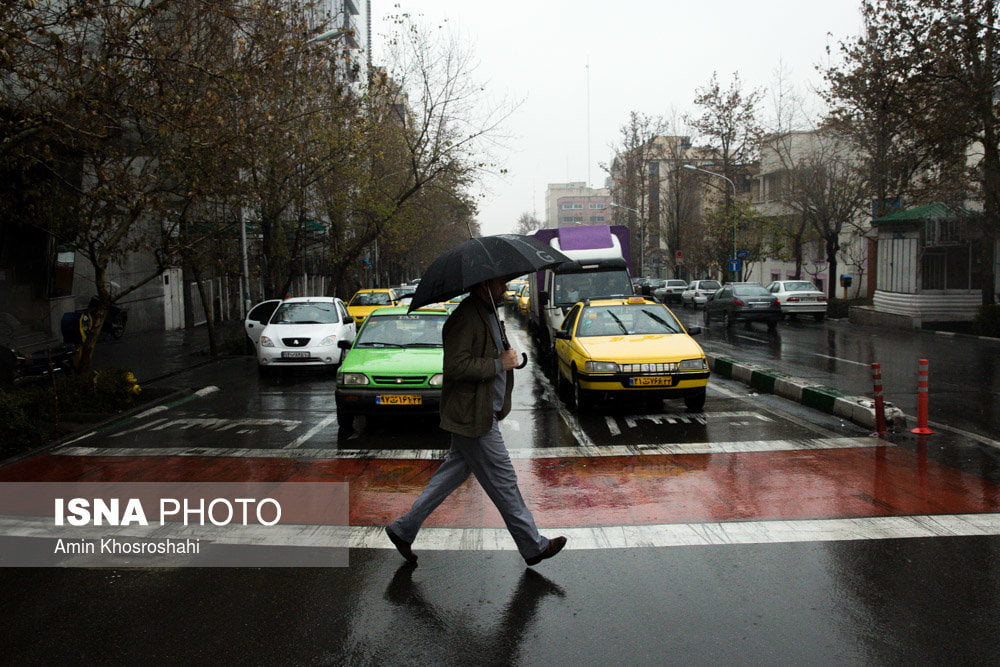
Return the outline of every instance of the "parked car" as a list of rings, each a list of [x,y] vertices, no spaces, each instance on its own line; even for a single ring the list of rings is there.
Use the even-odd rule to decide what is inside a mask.
[[[34,330],[23,324],[11,314],[5,312],[0,314],[0,385],[8,386],[18,384],[30,378],[48,375],[52,373],[73,373],[75,369],[75,354],[78,347],[70,342],[53,339],[49,333]]]
[[[654,290],[663,287],[667,280],[656,278],[644,279],[644,281],[640,287],[640,291],[643,296],[652,296]]]
[[[827,302],[826,295],[817,288],[812,282],[805,280],[789,280],[785,281],[774,281],[765,288],[778,299],[783,316],[794,316],[801,314],[811,314],[817,322],[824,321],[827,311]]]
[[[661,303],[670,304],[678,304],[682,303],[681,294],[687,286],[687,282],[680,279],[670,279],[663,281],[663,284],[652,292],[652,296]]]
[[[769,331],[774,331],[781,316],[781,309],[777,299],[760,284],[752,283],[729,283],[720,289],[706,301],[704,312],[704,323],[707,327],[712,320],[721,320],[730,328],[737,322],[765,322]]]
[[[721,284],[715,280],[693,280],[681,294],[682,307],[704,305],[711,295],[721,288]]]
[[[685,328],[667,307],[638,296],[625,298],[595,300],[576,304],[567,315],[555,336],[558,382],[561,392],[572,391],[575,408],[583,411],[598,395],[615,395],[635,399],[683,399],[689,411],[702,411],[710,372],[705,353],[690,336],[702,332],[700,327]]]
[[[274,370],[292,367],[334,369],[339,366],[346,353],[337,345],[341,341],[354,341],[356,327],[342,300],[334,297],[298,297],[282,300],[272,300],[260,303],[250,310],[245,321],[245,328],[254,344],[260,373],[264,375]]]
[[[338,425],[345,430],[351,429],[356,415],[434,414],[439,410],[443,371],[443,344],[442,329],[450,311],[442,307],[432,306],[409,312],[403,307],[377,309],[366,321],[353,343],[341,342],[341,347],[350,350],[337,375],[336,401]]]

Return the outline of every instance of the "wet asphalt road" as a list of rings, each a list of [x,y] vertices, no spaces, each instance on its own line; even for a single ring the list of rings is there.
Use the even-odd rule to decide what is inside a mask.
[[[998,450],[947,432],[931,439],[901,436],[892,444],[874,445],[858,427],[770,396],[756,396],[737,383],[714,379],[704,415],[686,415],[681,401],[656,408],[609,404],[581,417],[566,409],[543,372],[533,366],[519,373],[515,409],[503,427],[525,494],[544,532],[575,531],[568,550],[536,568],[526,568],[515,551],[415,544],[420,566],[408,567],[384,539],[350,551],[350,567],[321,569],[1,569],[0,657],[5,663],[78,662],[425,664],[776,664],[989,663],[1000,659],[1000,580],[997,535],[879,538],[877,518],[1000,511]],[[352,469],[352,524],[376,525],[413,500],[434,462],[399,458],[414,452],[441,452],[448,439],[430,423],[365,423],[357,433],[339,433],[333,413],[333,380],[305,374],[259,382],[250,360],[234,359],[172,378],[192,388],[215,384],[221,391],[163,413],[128,422],[48,456],[0,471],[0,479],[80,478],[123,479],[175,478],[210,479],[319,470],[328,475],[337,450],[378,449],[383,456]],[[465,533],[497,524],[479,490],[472,486],[427,529],[456,527]],[[856,520],[858,532],[790,542],[766,534],[808,520]],[[649,545],[615,541],[650,524],[693,526],[703,533],[703,543],[659,545],[660,533],[642,533]],[[721,529],[732,524],[765,526],[742,544]],[[850,444],[816,452],[812,446],[847,438]],[[591,456],[566,456],[565,447]]]

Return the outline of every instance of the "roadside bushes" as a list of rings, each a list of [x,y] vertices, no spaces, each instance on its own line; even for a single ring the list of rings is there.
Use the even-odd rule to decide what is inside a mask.
[[[988,305],[980,306],[972,328],[974,334],[1000,338],[1000,305]]]
[[[0,392],[0,458],[4,458],[24,449],[61,436],[64,432],[63,426],[68,422],[97,422],[132,406],[139,398],[141,389],[133,373],[124,368],[112,368],[80,375],[38,379],[36,382]]]

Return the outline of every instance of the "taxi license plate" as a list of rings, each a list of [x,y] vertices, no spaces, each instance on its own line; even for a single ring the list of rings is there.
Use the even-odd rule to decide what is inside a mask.
[[[310,358],[310,352],[306,351],[282,351],[282,358]]]
[[[378,405],[422,405],[422,396],[416,395],[408,395],[388,394],[386,395],[376,395],[375,402]]]
[[[630,386],[669,386],[672,384],[673,378],[669,376],[655,376],[653,377],[634,377],[630,379]]]

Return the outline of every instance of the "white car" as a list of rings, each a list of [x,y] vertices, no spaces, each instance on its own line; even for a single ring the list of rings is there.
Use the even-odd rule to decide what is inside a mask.
[[[721,288],[720,282],[713,280],[696,280],[691,282],[681,294],[681,300],[683,308],[691,305],[695,307],[705,304],[709,297]]]
[[[250,310],[245,321],[246,332],[254,343],[259,369],[262,375],[277,369],[291,367],[310,367],[327,369],[333,371],[339,366],[347,351],[338,346],[340,340],[353,341],[356,331],[354,319],[349,315],[342,299],[316,296],[264,301]]]
[[[765,288],[779,300],[783,315],[811,314],[817,322],[825,320],[827,310],[827,300],[825,294],[818,289],[812,282],[805,280],[789,280],[785,281],[774,281]]]

